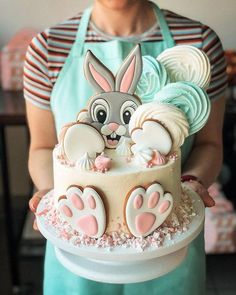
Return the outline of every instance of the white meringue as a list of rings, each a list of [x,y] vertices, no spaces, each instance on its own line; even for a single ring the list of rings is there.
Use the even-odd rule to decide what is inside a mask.
[[[185,81],[194,83],[205,90],[209,85],[211,77],[211,65],[209,59],[205,53],[201,50],[193,46],[187,45],[180,45],[164,50],[157,58],[157,60],[162,63],[165,67],[170,78],[171,82]]]
[[[131,148],[132,141],[131,138],[126,137],[122,137],[120,140],[120,141],[117,147],[116,148],[116,153],[121,156],[130,156],[132,155]]]
[[[75,166],[77,169],[84,170],[88,171],[93,169],[94,167],[94,161],[90,156],[89,158],[89,154],[86,152],[81,158],[76,161]]]
[[[134,160],[135,164],[142,166],[148,166],[148,164],[152,159],[153,155],[153,151],[150,149],[146,149],[144,150],[139,150],[135,151],[134,156]]]

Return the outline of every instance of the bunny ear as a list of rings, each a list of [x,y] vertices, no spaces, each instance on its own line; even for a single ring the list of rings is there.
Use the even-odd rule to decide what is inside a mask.
[[[115,83],[115,90],[118,91],[132,94],[135,92],[137,84],[140,78],[142,71],[142,66],[141,49],[139,43],[130,53],[125,60],[119,70],[116,76]]]
[[[175,82],[182,81],[191,82],[195,84],[204,89],[208,89],[207,88],[210,82],[211,74],[211,65],[209,60],[206,54],[201,50],[193,46],[185,45],[180,45],[167,49],[160,54],[157,58],[165,67],[170,77],[171,82]]]
[[[84,65],[84,69],[86,78],[91,84],[98,92],[109,92],[114,90],[114,77],[107,67],[103,64],[94,56],[92,52],[88,50],[88,51],[85,58]]]

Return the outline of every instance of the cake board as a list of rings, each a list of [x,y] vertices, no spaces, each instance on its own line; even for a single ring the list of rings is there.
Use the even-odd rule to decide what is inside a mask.
[[[110,249],[106,248],[98,248],[91,246],[77,246],[56,236],[53,226],[49,225],[42,216],[37,216],[37,224],[40,231],[55,247],[56,254],[59,261],[68,269],[77,275],[96,281],[110,283],[131,283],[140,282],[157,278],[175,269],[186,257],[188,245],[196,238],[203,228],[204,222],[204,215],[205,207],[200,197],[193,191],[184,185],[183,189],[190,196],[193,201],[193,207],[196,215],[188,226],[188,230],[180,234],[175,234],[170,241],[166,239],[163,245],[158,248],[150,247],[146,248],[142,251],[139,249],[118,247]],[[37,210],[39,212],[44,210],[44,205],[41,201]]]

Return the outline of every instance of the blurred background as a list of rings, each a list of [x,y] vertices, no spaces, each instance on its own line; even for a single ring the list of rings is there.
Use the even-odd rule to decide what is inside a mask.
[[[28,202],[33,188],[27,170],[27,158],[29,139],[26,122],[22,89],[22,65],[27,45],[34,35],[48,27],[75,15],[93,2],[86,0],[43,0],[39,1],[25,0],[0,0],[0,71],[1,75],[0,92],[0,160],[1,167],[0,176],[0,232],[1,236],[0,251],[0,294],[42,294],[42,280],[44,247],[45,241],[40,235],[32,230],[32,217],[28,211]],[[236,282],[235,278],[236,268],[236,215],[235,211],[236,195],[235,177],[236,161],[236,24],[235,18],[236,6],[236,0],[191,0],[157,0],[156,2],[163,8],[167,8],[185,16],[198,20],[213,28],[222,40],[228,63],[229,85],[227,93],[227,104],[224,128],[224,163],[221,174],[218,180],[210,189],[216,200],[217,205],[214,209],[206,211],[206,229],[207,275],[207,295],[214,294],[236,294]]]

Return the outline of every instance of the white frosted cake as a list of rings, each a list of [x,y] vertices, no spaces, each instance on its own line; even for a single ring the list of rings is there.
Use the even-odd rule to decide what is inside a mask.
[[[59,142],[53,151],[54,177],[53,206],[60,224],[60,229],[64,227],[63,234],[71,238],[80,236],[87,237],[92,244],[100,243],[102,239],[111,241],[125,235],[126,239],[131,238],[145,238],[154,234],[157,230],[170,222],[175,223],[179,230],[180,225],[177,214],[191,214],[191,203],[182,189],[181,182],[181,157],[180,148],[186,137],[200,130],[206,122],[209,114],[210,106],[205,90],[210,80],[210,64],[204,53],[192,46],[178,46],[167,50],[156,59],[149,56],[141,58],[140,46],[136,46],[125,60],[115,77],[89,50],[85,59],[85,74],[87,79],[96,90],[96,95],[90,98],[86,109],[80,111],[75,121],[63,127],[60,135]],[[146,86],[150,82],[155,91]],[[148,91],[153,94],[149,102]],[[185,209],[188,202],[189,209]]]

